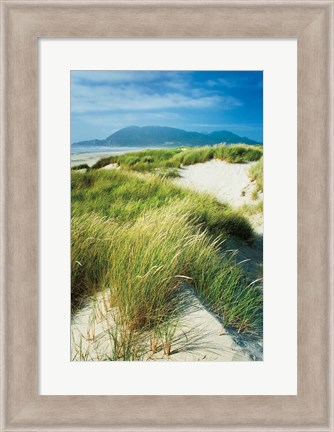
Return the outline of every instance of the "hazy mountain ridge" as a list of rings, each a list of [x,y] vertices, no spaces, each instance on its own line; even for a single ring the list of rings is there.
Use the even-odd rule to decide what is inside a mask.
[[[157,146],[169,146],[171,147],[183,145],[190,146],[207,145],[211,145],[224,142],[230,144],[242,143],[251,145],[262,144],[246,137],[241,137],[231,132],[223,130],[219,131],[215,131],[207,134],[196,132],[190,132],[180,129],[168,127],[154,126],[147,126],[143,127],[131,126],[119,130],[108,137],[104,140],[95,139],[91,140],[83,141],[71,144],[77,146],[90,146],[94,145],[122,147]]]

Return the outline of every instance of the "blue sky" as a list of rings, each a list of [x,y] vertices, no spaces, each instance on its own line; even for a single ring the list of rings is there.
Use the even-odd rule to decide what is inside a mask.
[[[263,142],[263,79],[262,72],[256,71],[174,71],[71,71],[71,142],[94,139],[103,139],[120,129],[129,126],[146,126],[151,125],[175,127],[190,131],[209,132],[216,130],[225,130]]]

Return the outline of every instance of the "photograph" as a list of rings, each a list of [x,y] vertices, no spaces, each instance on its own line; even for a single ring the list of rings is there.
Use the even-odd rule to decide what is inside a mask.
[[[208,362],[263,361],[263,213],[264,192],[263,179],[264,153],[263,124],[263,72],[259,70],[181,70],[71,70],[70,87],[71,111],[70,115],[71,195],[71,361],[201,361]]]

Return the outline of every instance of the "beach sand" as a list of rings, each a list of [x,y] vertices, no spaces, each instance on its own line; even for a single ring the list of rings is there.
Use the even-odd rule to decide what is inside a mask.
[[[108,152],[95,152],[79,153],[75,153],[71,154],[71,167],[76,166],[82,164],[86,164],[90,166],[94,165],[97,161],[105,157],[111,156],[113,155],[120,154],[110,151]]]
[[[165,355],[161,340],[157,344],[157,352],[153,354],[150,348],[150,335],[144,336],[140,343],[142,355],[140,359],[146,361],[245,361],[262,360],[262,341],[238,334],[232,331],[226,331],[218,317],[208,311],[198,299],[190,287],[184,289],[188,304],[184,314],[180,316],[176,325],[175,333],[172,338],[170,355]],[[99,293],[96,298],[91,300],[73,319],[71,327],[71,357],[73,361],[102,361],[114,358],[114,344],[116,328],[115,318],[117,314],[116,308],[108,308],[108,294]]]
[[[253,199],[252,194],[255,188],[254,182],[251,182],[248,175],[249,170],[256,162],[240,164],[232,164],[224,161],[214,159],[204,163],[200,163],[189,166],[182,167],[179,171],[181,177],[174,180],[175,184],[200,192],[205,192],[215,197],[218,201],[229,203],[234,207],[238,207],[247,204],[254,205],[263,199],[263,194],[259,193],[256,199]],[[257,234],[263,234],[263,222],[262,217],[258,215],[253,215],[250,219]]]
[[[252,204],[257,202],[252,199],[251,194],[254,187],[251,183],[248,174],[250,168],[255,162],[240,164],[234,164],[219,160],[213,159],[204,163],[200,163],[188,166],[182,167],[179,171],[181,177],[175,180],[176,184],[201,192],[206,192],[212,195],[222,202],[227,202],[234,206],[239,206],[245,204]]]
[[[71,152],[71,167],[76,166],[82,164],[86,164],[91,167],[94,164],[101,159],[106,157],[119,155],[130,152],[134,152],[143,150],[151,148],[149,147],[145,148],[139,147],[128,147],[116,148],[112,147],[109,151],[107,147],[102,151],[89,151]],[[157,149],[157,147],[152,147],[153,149]]]

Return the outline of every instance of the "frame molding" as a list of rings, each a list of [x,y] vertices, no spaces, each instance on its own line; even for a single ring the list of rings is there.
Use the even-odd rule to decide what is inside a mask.
[[[1,194],[1,357],[2,431],[127,431],[131,430],[178,431],[244,430],[333,431],[332,407],[333,401],[333,292],[333,9],[334,0],[236,1],[157,1],[113,1],[1,0],[1,153],[2,157]],[[298,42],[298,396],[39,396],[37,390],[38,336],[37,332],[38,256],[38,125],[37,39],[41,37],[180,37],[297,38]]]

